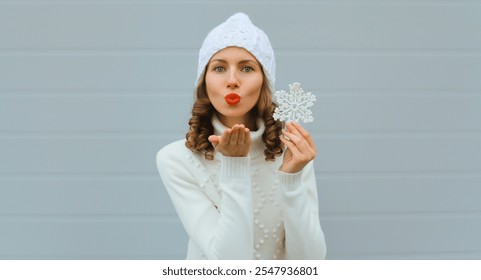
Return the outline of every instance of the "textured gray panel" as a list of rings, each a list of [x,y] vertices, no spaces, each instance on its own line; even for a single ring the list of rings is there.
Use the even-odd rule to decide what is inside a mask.
[[[93,90],[98,91],[105,90],[114,91],[165,90],[169,91],[188,90],[193,91],[195,76],[195,71],[196,60],[195,55],[169,54],[143,54],[133,55],[128,53],[112,54],[108,52],[95,54],[83,53],[60,54],[0,56],[2,63],[0,70],[0,90],[4,91],[13,90],[27,90],[34,93],[38,90],[79,91]],[[186,69],[180,76],[179,69]]]
[[[55,95],[30,95],[20,94],[4,96],[0,95],[0,133],[11,132],[104,132],[125,133],[148,132],[174,133],[182,137],[188,130],[188,120],[194,99],[193,92],[172,94],[145,94],[132,92],[128,95],[93,93],[85,95],[65,94]]]
[[[175,217],[176,213],[159,176],[107,176],[103,177],[81,176],[20,176],[11,179],[0,178],[0,215],[61,215],[65,216],[88,215],[143,215],[147,216],[158,215]],[[371,175],[355,175],[343,174],[335,176],[317,173],[320,212],[322,217],[333,217],[337,215],[378,214],[422,213],[449,212],[458,213],[481,212],[478,193],[481,185],[481,175],[421,175],[417,174]]]
[[[297,81],[308,88],[328,90],[426,90],[477,91],[481,90],[481,84],[478,79],[481,74],[481,55],[405,54],[349,54],[291,53],[278,55],[278,68],[276,88],[287,88],[288,84]],[[81,90],[136,91],[140,90],[163,91],[175,90],[192,91],[195,78],[196,60],[195,54],[167,54],[163,53],[153,54],[146,53],[138,54],[111,54],[107,53],[91,54],[74,54],[55,54],[0,56],[2,63],[0,67],[0,91],[7,92],[11,90],[27,90],[31,92],[38,90],[56,90],[60,91]],[[179,76],[179,69],[183,72]]]
[[[475,254],[478,258],[481,257],[481,242],[479,242],[481,234],[481,216],[477,215],[423,215],[380,216],[364,216],[327,219],[321,219],[328,245],[328,259],[329,257],[329,250],[345,258],[350,255],[361,256],[365,253],[364,258],[369,258],[369,254],[375,254],[380,255],[395,252],[401,254],[430,254],[436,259],[436,253],[441,253],[445,256],[446,252],[457,253],[463,252]]]
[[[318,152],[319,154],[317,170],[324,172],[377,172],[381,173],[394,171],[401,172],[430,172],[469,171],[480,172],[481,163],[481,136],[441,136],[421,135],[417,136],[401,133],[397,135],[388,135],[376,137],[365,135],[351,135],[344,137],[317,137]]]
[[[159,132],[177,134],[180,138],[186,133],[193,100],[193,92],[147,94],[132,92],[127,95],[120,93],[99,93],[79,94],[70,93],[58,94],[20,94],[0,95],[0,133],[15,132],[118,132],[126,133],[139,132]],[[390,94],[389,92],[376,94],[335,92],[329,94],[312,90],[317,96],[317,101],[312,109],[316,122],[310,126],[312,133],[321,132],[337,132],[360,131],[376,132],[399,131],[421,132],[426,131],[476,130],[481,130],[481,95],[470,94],[416,93],[412,94],[408,93]],[[455,116],[446,112],[458,112]]]
[[[173,138],[151,137],[147,138],[134,136],[121,138],[113,134],[113,135],[101,138],[78,135],[56,138],[52,138],[48,136],[39,138],[29,138],[31,137],[12,139],[0,139],[0,155],[11,160],[0,162],[0,173],[27,174],[83,174],[87,173],[109,175],[113,174],[132,175],[146,174],[151,175],[157,174],[155,163],[155,156],[158,150],[167,143],[173,141]]]
[[[480,4],[473,1],[457,1],[444,5],[431,0],[426,4],[413,2],[391,1],[387,2],[359,1],[342,3],[346,1],[276,1],[274,6],[272,1],[249,1],[245,2],[227,1],[221,2],[193,1],[142,1],[108,2],[56,1],[47,3],[11,4],[0,3],[0,18],[6,22],[13,22],[17,24],[0,24],[0,49],[49,49],[64,48],[101,49],[136,48],[141,49],[164,48],[174,49],[181,48],[198,48],[209,30],[235,12],[240,11],[247,12],[255,22],[267,32],[276,48],[307,49],[345,49],[350,50],[355,48],[378,49],[479,49],[481,45],[481,32],[479,25],[481,10]]]
[[[481,183],[481,174],[474,175],[464,174],[436,174],[432,175],[415,172],[417,173],[381,174],[375,173],[370,175],[362,174],[357,175],[349,174],[330,175],[326,174],[317,174],[319,202],[321,215],[325,217],[334,217],[339,214],[345,216],[363,214],[389,214],[398,215],[404,213],[408,214],[439,213],[481,213],[481,206],[479,194]]]
[[[471,90],[480,92],[481,84],[478,79],[481,74],[481,58],[479,54],[469,55],[424,54],[394,53],[337,54],[336,52],[323,54],[298,52],[297,54],[278,56],[278,74],[276,87],[281,88],[287,88],[287,84],[296,81],[312,88],[320,88],[326,91],[339,89],[353,91],[358,90],[367,91],[372,90],[378,92],[394,90],[409,90],[413,91],[428,90],[448,90],[459,92]]]
[[[175,217],[175,211],[159,176],[106,176],[102,177],[76,176],[24,176],[6,179],[0,177],[0,212],[1,216],[10,215],[59,215],[66,216],[87,215],[125,215]]]
[[[0,259],[152,259],[175,258],[185,258],[186,245],[187,241],[186,236],[183,232],[182,225],[177,221],[164,220],[157,218],[136,218],[117,216],[119,217],[93,217],[77,218],[66,216],[65,217],[13,218],[1,218],[2,230],[0,234]]]
[[[352,135],[343,137],[335,136],[316,136],[319,153],[316,164],[317,172],[444,172],[481,171],[481,136],[434,136],[390,135],[377,137]],[[84,137],[80,136],[24,138],[0,138],[0,156],[10,161],[0,161],[0,174],[86,174],[117,174],[152,175],[157,174],[155,163],[156,152],[167,143],[178,138],[148,137],[117,137],[113,135],[104,137]]]

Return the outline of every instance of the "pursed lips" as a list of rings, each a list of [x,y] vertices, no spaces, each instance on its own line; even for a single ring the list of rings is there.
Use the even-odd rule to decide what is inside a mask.
[[[234,93],[229,93],[224,97],[226,102],[230,105],[235,105],[239,103],[241,99],[241,98],[238,94]]]

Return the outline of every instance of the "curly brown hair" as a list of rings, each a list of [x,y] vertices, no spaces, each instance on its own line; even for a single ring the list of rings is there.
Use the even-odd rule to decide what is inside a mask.
[[[199,83],[195,91],[195,101],[192,110],[192,116],[188,123],[190,128],[186,135],[186,140],[185,144],[187,148],[195,152],[205,152],[205,158],[211,161],[214,157],[214,147],[208,139],[209,136],[214,134],[214,129],[211,121],[213,116],[217,112],[208,98],[205,81],[205,76]],[[282,155],[283,151],[282,143],[279,138],[282,132],[282,123],[273,119],[273,115],[274,111],[277,106],[273,101],[271,91],[267,84],[265,75],[263,74],[264,78],[259,99],[256,106],[248,113],[255,119],[262,118],[265,125],[265,130],[262,136],[262,140],[266,148],[264,151],[265,161],[274,161],[276,157]]]

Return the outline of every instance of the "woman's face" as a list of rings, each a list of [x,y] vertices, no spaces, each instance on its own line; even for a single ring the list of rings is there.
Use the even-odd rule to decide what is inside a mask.
[[[253,55],[243,48],[233,47],[228,47],[216,53],[209,62],[206,69],[205,79],[207,94],[212,104],[219,114],[219,118],[222,123],[228,127],[232,127],[235,124],[246,124],[256,120],[249,120],[249,111],[256,105],[261,93],[263,81],[263,74],[262,67]]]

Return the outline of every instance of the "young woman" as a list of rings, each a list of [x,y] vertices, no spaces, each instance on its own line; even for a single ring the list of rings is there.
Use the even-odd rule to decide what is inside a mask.
[[[316,155],[316,148],[310,134],[296,122],[286,122],[286,129],[282,131],[282,124],[272,118],[275,107],[271,96],[275,80],[275,57],[269,40],[264,32],[252,24],[247,15],[237,13],[211,31],[206,38],[199,52],[198,78],[196,84],[195,99],[186,139],[169,144],[158,152],[156,160],[160,175],[185,229],[190,237],[186,259],[324,259],[326,252],[324,236],[319,222],[317,190],[312,161]]]

